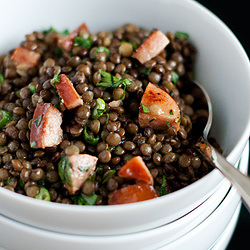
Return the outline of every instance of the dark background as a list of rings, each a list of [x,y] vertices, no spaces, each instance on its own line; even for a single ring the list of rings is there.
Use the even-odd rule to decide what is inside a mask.
[[[236,36],[241,43],[250,58],[250,14],[249,1],[245,0],[228,1],[224,0],[200,0],[196,2],[198,2],[206,7],[221,19],[232,31]],[[236,229],[227,249],[228,250],[235,250],[250,249],[250,215],[247,211],[244,206],[242,206],[240,215]]]

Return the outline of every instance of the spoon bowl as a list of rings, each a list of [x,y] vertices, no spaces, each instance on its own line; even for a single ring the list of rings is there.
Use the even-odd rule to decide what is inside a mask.
[[[189,90],[194,94],[199,95],[200,100],[202,100],[203,104],[207,107],[208,115],[204,128],[202,132],[202,136],[198,140],[198,141],[195,145],[195,147],[200,153],[212,166],[216,168],[231,182],[232,186],[236,188],[249,212],[250,212],[250,177],[241,173],[241,172],[226,160],[224,156],[215,149],[208,141],[208,136],[212,123],[213,116],[212,105],[210,98],[204,87],[198,83],[194,81],[188,80],[188,86]]]

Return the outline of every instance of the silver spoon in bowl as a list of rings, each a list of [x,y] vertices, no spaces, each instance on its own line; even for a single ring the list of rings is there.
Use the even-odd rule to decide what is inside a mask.
[[[250,213],[250,177],[243,174],[236,168],[231,164],[209,143],[207,138],[211,127],[212,121],[212,106],[210,98],[203,86],[193,81],[188,80],[188,86],[189,91],[191,90],[205,102],[207,106],[208,112],[208,116],[205,127],[202,132],[202,136],[200,137],[198,141],[195,145],[195,147],[200,153],[211,165],[219,170],[231,183],[237,190],[245,204],[245,205]]]

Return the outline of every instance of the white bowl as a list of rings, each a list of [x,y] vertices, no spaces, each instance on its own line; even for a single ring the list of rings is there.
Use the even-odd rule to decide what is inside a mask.
[[[190,34],[191,39],[198,50],[196,69],[196,79],[202,82],[211,97],[214,109],[214,120],[211,132],[221,145],[228,160],[234,164],[238,161],[249,136],[250,126],[250,113],[244,111],[250,109],[250,69],[248,59],[241,45],[229,29],[215,16],[209,11],[194,1],[188,0],[141,0],[135,1],[129,0],[125,2],[114,0],[103,1],[99,0],[85,1],[72,0],[69,5],[68,0],[16,1],[4,1],[1,6],[4,11],[0,14],[1,30],[0,52],[2,53],[18,45],[25,35],[35,30],[42,30],[52,26],[59,30],[66,28],[73,29],[82,22],[86,22],[90,30],[94,33],[98,31],[112,29],[129,22],[150,29],[155,27],[163,31],[184,31]],[[191,185],[166,196],[143,202],[125,205],[100,207],[78,206],[71,206],[40,201],[16,194],[0,188],[0,213],[15,220],[37,227],[59,232],[89,235],[107,235],[137,232],[157,227],[178,219],[197,207],[215,192],[221,184],[223,177],[216,170]]]
[[[155,249],[164,250],[177,250],[209,249],[215,245],[226,246],[232,234],[238,218],[241,201],[235,189],[231,188],[225,178],[217,192],[197,208],[181,218],[171,223],[151,230],[130,234],[106,236],[88,236],[65,234],[53,232],[32,227],[12,220],[0,215],[0,248],[9,249],[29,249],[30,245],[36,245],[36,250],[45,249],[49,250],[64,249],[80,249],[83,245],[85,249],[98,250],[102,249],[117,250],[115,249],[124,250],[130,249],[143,250],[151,250]],[[239,170],[247,174],[249,151],[249,144],[247,144],[239,163]],[[221,250],[226,248],[220,247]]]

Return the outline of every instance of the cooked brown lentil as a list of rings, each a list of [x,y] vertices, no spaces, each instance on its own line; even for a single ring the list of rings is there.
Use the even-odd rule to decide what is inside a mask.
[[[56,42],[58,34],[54,31],[36,32],[26,35],[26,40],[22,42],[20,46],[40,53],[41,59],[37,66],[28,69],[24,67],[16,66],[16,62],[10,58],[12,51],[0,60],[0,72],[4,77],[0,93],[0,108],[12,114],[12,120],[0,130],[0,186],[5,188],[35,198],[42,187],[48,188],[51,201],[69,204],[73,203],[75,197],[81,194],[88,196],[97,194],[95,205],[107,205],[107,196],[116,190],[132,182],[118,176],[117,172],[131,158],[138,155],[142,156],[154,179],[154,186],[158,194],[165,175],[167,189],[172,192],[190,184],[211,171],[211,167],[192,148],[200,121],[207,117],[206,107],[201,106],[198,97],[185,90],[185,79],[192,75],[195,56],[195,49],[188,39],[182,41],[171,32],[167,32],[170,43],[163,52],[142,65],[132,57],[134,51],[151,33],[132,24],[128,24],[111,32],[104,31],[90,35],[91,43],[91,49],[75,46],[69,53],[59,49]],[[172,127],[164,131],[158,131],[151,128],[140,128],[138,120],[138,115],[140,100],[149,81],[159,86],[173,97],[181,110],[181,127],[178,132]],[[33,115],[36,105],[45,102],[50,102],[63,113],[63,141],[57,146],[40,150],[31,149],[29,145],[29,138]],[[99,161],[94,176],[85,181],[81,188],[73,198],[65,188],[58,174],[58,164],[62,156],[76,154],[85,153],[97,156]],[[51,80],[55,74],[65,73],[71,80],[76,90],[83,100],[83,105],[68,112],[52,84]],[[105,88],[96,86],[101,80],[100,69],[120,78],[128,78],[131,82],[124,91],[123,86],[112,88]],[[97,98],[101,98],[106,102],[105,109],[98,119],[93,118],[93,110],[97,102]],[[96,145],[90,145],[84,138],[84,127],[89,126],[90,137],[101,137]],[[81,31],[80,36],[86,39],[90,36],[87,32]],[[110,52],[96,51],[100,46],[104,47]],[[174,79],[174,73],[178,75],[178,80]]]

